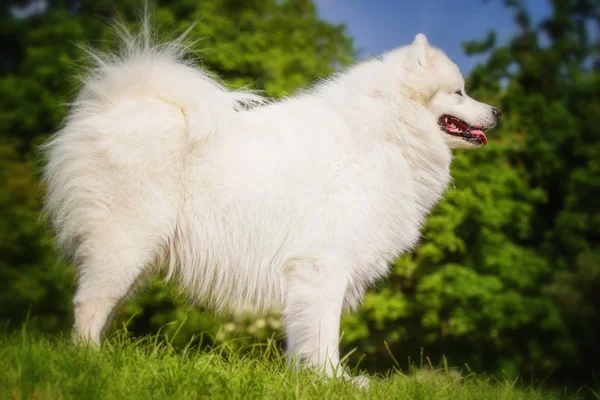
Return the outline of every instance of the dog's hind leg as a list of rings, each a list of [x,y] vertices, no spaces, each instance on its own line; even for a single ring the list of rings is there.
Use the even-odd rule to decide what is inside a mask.
[[[90,238],[85,250],[79,269],[79,280],[76,294],[74,300],[74,313],[75,319],[73,335],[74,343],[88,343],[99,346],[105,329],[108,325],[118,307],[131,291],[142,274],[152,263],[156,257],[156,253],[150,246],[151,242],[148,236],[126,229],[119,232],[112,228],[109,232],[104,232],[100,235]]]
[[[340,260],[333,259],[320,259],[313,262],[303,262],[295,263],[287,270],[284,315],[288,356],[300,362],[306,362],[311,366],[320,370],[330,377],[343,375],[339,360],[340,319],[348,281],[347,276],[348,271]]]

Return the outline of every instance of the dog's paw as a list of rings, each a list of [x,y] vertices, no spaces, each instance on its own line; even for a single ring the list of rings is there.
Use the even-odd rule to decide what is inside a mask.
[[[367,376],[363,375],[359,375],[354,377],[350,376],[345,376],[345,379],[355,385],[359,388],[364,390],[368,389],[370,380]]]
[[[72,343],[77,347],[88,348],[94,350],[100,350],[101,344],[99,340],[94,340],[87,335],[83,335],[77,332],[73,332],[71,338]]]

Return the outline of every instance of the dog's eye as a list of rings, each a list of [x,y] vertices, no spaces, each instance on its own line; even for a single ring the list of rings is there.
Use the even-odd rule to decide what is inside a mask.
[[[461,90],[457,90],[455,93],[456,95],[463,96],[463,94]]]

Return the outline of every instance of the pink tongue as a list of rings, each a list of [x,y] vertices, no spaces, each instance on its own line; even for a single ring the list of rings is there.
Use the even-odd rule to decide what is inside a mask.
[[[484,132],[481,130],[474,128],[472,128],[468,130],[472,135],[482,140],[483,144],[486,145],[487,145],[487,138]]]

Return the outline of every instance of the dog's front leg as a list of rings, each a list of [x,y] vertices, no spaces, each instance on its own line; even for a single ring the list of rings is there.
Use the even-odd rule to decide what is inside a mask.
[[[297,262],[289,266],[286,275],[286,294],[284,312],[285,328],[287,336],[287,353],[293,362],[304,362],[331,377],[344,376],[343,372],[339,362],[339,346],[340,320],[346,288],[348,283],[348,271],[340,260],[323,258],[310,262]]]

